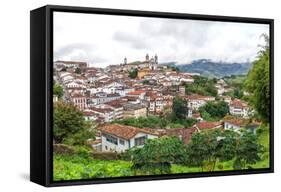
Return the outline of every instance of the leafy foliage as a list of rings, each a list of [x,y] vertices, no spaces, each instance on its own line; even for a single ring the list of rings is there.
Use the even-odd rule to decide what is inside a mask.
[[[217,91],[215,87],[216,79],[209,79],[205,77],[197,76],[193,76],[194,80],[194,83],[190,84],[186,84],[186,93],[187,95],[196,94],[208,96],[211,96],[209,95],[216,97],[217,95]]]
[[[110,161],[97,160],[77,155],[60,155],[54,154],[54,181],[67,180],[81,179],[98,178],[116,177],[121,176],[132,176],[133,174],[131,167],[131,162],[122,161],[118,160]]]
[[[126,125],[142,128],[164,128],[162,129],[169,128],[180,128],[189,127],[197,122],[197,120],[192,118],[180,119],[171,120],[174,118],[172,117],[161,117],[150,115],[147,117],[131,118],[127,118],[125,119],[112,122],[112,123],[116,123]]]
[[[153,116],[151,115],[147,117],[131,118],[129,118],[113,122],[114,123],[122,124],[136,127],[143,128],[148,128],[146,127],[153,128],[165,128],[168,123],[168,121],[157,116]]]
[[[129,71],[129,77],[133,79],[135,79],[136,78],[138,74],[138,70],[136,69],[132,69],[134,70]]]
[[[81,74],[81,67],[80,69],[79,67],[75,69],[75,73],[80,74]]]
[[[224,134],[217,130],[216,131],[212,131],[197,133],[192,136],[192,138],[191,142],[188,146],[188,164],[191,165],[195,166],[199,166],[202,168],[202,172],[207,163],[208,171],[212,171],[214,170],[217,159],[222,158],[226,159],[227,158],[223,155],[228,155],[227,159],[231,159],[234,157],[233,153],[234,152],[230,150],[233,146],[233,142],[228,142],[222,141],[225,139],[223,135]],[[228,154],[223,154],[226,149],[232,152]],[[222,138],[224,139],[219,140],[218,141],[218,137]],[[227,140],[230,141],[230,137],[228,137]]]
[[[219,130],[212,131],[197,133],[192,136],[191,143],[187,146],[188,160],[187,164],[190,166],[200,166],[203,172],[207,167],[207,171],[214,171],[217,161],[223,162],[224,161],[228,161],[234,159],[233,166],[234,169],[239,169],[246,168],[246,165],[256,164],[260,159],[259,154],[263,148],[258,144],[256,136],[252,133],[246,131],[241,135],[234,131],[226,130],[223,132]]]
[[[150,85],[149,80],[145,79],[142,83],[145,85],[149,85],[149,83]]]
[[[172,115],[173,120],[181,119],[185,119],[186,118],[188,114],[188,110],[187,106],[186,101],[185,102],[182,98],[178,97],[175,97],[173,100],[172,110],[173,112],[173,117]]]
[[[177,164],[181,164],[185,162],[186,158],[186,148],[181,140],[175,137],[160,137],[162,138],[149,140],[146,143],[143,148],[134,148],[131,150],[132,160],[133,165],[132,168],[137,171],[139,171],[144,174],[164,174],[171,173],[171,163]]]
[[[261,160],[259,154],[263,149],[262,149],[261,145],[258,144],[257,138],[253,133],[245,131],[242,136],[238,141],[238,145],[236,149],[236,156],[235,158],[234,165],[233,165],[235,169],[245,169],[248,164],[248,168],[252,168],[249,166],[252,164],[254,164]]]
[[[258,58],[254,63],[252,70],[248,73],[247,79],[245,83],[245,87],[247,91],[251,93],[251,96],[249,97],[249,101],[254,107],[264,122],[269,122],[270,106],[270,68],[269,61],[270,63],[269,46],[269,37],[265,35],[266,45],[260,52],[258,56]]]
[[[58,96],[58,98],[61,98],[63,95],[64,94],[63,89],[59,84],[54,84],[53,87],[53,94]]]
[[[69,103],[60,102],[56,102],[55,104],[54,102],[53,119],[54,117],[53,123],[54,131],[53,129],[54,137],[55,141],[59,143],[63,142],[64,143],[76,145],[77,144],[84,144],[84,143],[87,139],[95,137],[94,136],[94,131],[91,130],[91,125],[87,122],[84,120],[83,115],[75,106]]]
[[[203,106],[199,108],[199,111],[203,118],[204,119],[208,121],[210,121],[214,120],[214,121],[218,120],[222,118],[229,112],[229,108],[227,103],[223,101],[218,101],[220,102],[208,102]]]

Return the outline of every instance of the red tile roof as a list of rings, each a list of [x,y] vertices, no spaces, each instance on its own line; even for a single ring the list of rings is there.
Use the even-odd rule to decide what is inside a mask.
[[[222,122],[211,122],[204,121],[196,123],[196,125],[195,125],[199,130],[208,129],[218,128],[218,127],[222,126]]]
[[[247,123],[248,122],[244,119],[232,119],[228,120],[225,120],[225,122],[238,126],[245,126]]]
[[[84,111],[83,114],[85,116],[93,116],[94,114],[94,112],[90,111]]]
[[[181,137],[184,143],[187,144],[190,142],[191,138],[193,133],[197,131],[198,130],[194,127],[190,127],[192,128],[184,128],[170,129],[166,129],[165,132],[166,132],[165,135],[170,136],[172,136]]]
[[[130,126],[123,125],[117,124],[107,124],[102,126],[101,126],[97,129],[99,130],[103,133],[105,133],[113,135],[117,137],[119,137],[128,140],[132,138],[139,133],[145,133],[153,135],[157,135],[158,137],[159,133],[158,132],[150,129],[142,129]]]
[[[139,95],[146,92],[145,90],[138,90],[130,92],[129,91],[128,95]]]
[[[214,99],[214,97],[210,96],[206,96],[195,94],[194,94],[184,97],[189,100],[201,100],[210,99]]]
[[[238,99],[233,99],[235,100],[231,101],[230,106],[236,107],[239,108],[237,107],[243,108],[247,107],[247,103],[244,102]]]

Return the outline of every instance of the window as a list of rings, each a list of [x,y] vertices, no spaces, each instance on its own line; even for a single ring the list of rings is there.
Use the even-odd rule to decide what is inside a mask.
[[[121,139],[119,139],[119,143],[122,145],[125,145],[125,141]]]
[[[118,143],[117,138],[107,134],[104,134],[105,138],[106,136],[106,141],[107,141],[116,145],[118,145]]]
[[[135,146],[138,146],[146,144],[145,143],[146,138],[147,140],[147,136],[143,136],[143,137],[136,138],[135,141]]]

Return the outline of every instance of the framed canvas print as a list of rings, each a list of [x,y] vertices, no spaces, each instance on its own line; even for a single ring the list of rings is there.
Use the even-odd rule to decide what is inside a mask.
[[[166,179],[263,173],[273,173],[273,19],[267,19],[203,15],[94,8],[73,7],[48,5],[31,11],[31,116],[30,175],[31,181],[46,186],[53,186]]]

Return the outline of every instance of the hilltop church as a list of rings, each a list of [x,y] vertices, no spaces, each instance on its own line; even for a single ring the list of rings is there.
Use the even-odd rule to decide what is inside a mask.
[[[124,68],[122,69],[130,70],[134,69],[145,70],[143,69],[150,70],[157,70],[158,61],[158,57],[156,53],[155,56],[150,58],[148,54],[146,54],[145,59],[144,61],[139,61],[128,63],[127,58],[127,57],[124,58],[124,62],[120,65]]]

